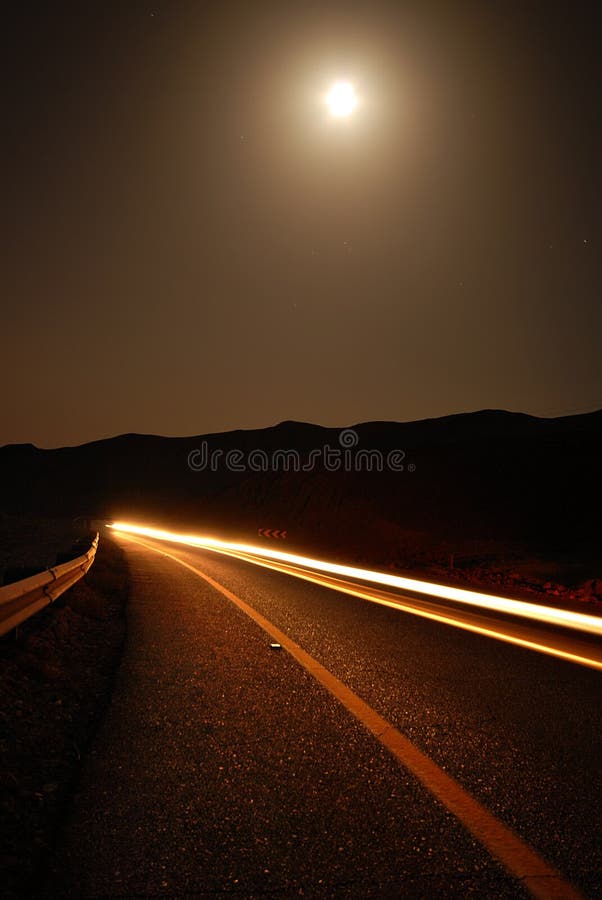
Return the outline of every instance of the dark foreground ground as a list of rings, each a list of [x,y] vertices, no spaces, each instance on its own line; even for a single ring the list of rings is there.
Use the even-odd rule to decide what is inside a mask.
[[[52,606],[0,639],[0,864],[2,897],[30,897],[39,870],[45,862],[68,803],[84,755],[110,695],[114,675],[124,638],[127,571],[123,551],[109,540],[102,540],[91,572]],[[46,531],[46,547],[52,545],[52,554],[68,540],[68,532],[62,526],[53,534]],[[26,563],[33,557],[22,542],[18,552]]]

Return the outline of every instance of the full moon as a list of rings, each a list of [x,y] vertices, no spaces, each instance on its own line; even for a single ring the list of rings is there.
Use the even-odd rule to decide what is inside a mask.
[[[341,81],[334,84],[327,95],[326,100],[332,115],[339,118],[349,116],[353,111],[357,104],[357,98],[353,86],[347,82]]]

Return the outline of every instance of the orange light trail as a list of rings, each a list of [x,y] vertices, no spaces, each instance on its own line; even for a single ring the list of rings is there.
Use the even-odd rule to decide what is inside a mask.
[[[429,598],[448,600],[470,607],[477,613],[486,611],[519,616],[537,625],[544,624],[558,626],[598,637],[602,636],[602,618],[571,611],[426,581],[322,560],[245,543],[226,541],[208,536],[184,534],[123,522],[114,522],[111,527],[117,531],[183,545],[205,549],[232,556],[377,603],[393,607],[431,619],[596,668],[602,669],[602,661],[565,650],[557,646],[541,643],[541,639],[500,630],[456,618],[454,609],[445,614],[418,609],[403,602],[403,598],[370,592],[369,584],[417,593]],[[350,584],[347,580],[368,582],[367,585]],[[337,581],[337,576],[346,581]]]

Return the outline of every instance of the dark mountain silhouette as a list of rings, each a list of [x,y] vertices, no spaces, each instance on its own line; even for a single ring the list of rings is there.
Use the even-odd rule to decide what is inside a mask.
[[[281,456],[276,471],[249,471],[252,451],[255,468],[272,468],[274,451],[296,450],[300,465],[308,466],[310,453],[326,446],[341,452],[340,430],[290,420],[270,428],[179,438],[131,434],[68,448],[41,450],[30,444],[0,447],[0,510],[8,513],[140,519],[180,527],[226,531],[248,538],[260,527],[286,528],[294,546],[329,546],[355,558],[408,561],[457,553],[511,552],[599,556],[601,497],[602,411],[550,420],[494,409],[408,423],[368,422],[353,426],[358,442],[346,458],[353,471],[333,470],[320,458],[310,471],[287,471]],[[376,450],[384,456],[395,449],[403,451],[404,471],[365,471],[355,471],[358,451]],[[227,452],[240,450],[235,460],[241,472],[224,465]],[[195,451],[196,472],[188,465],[189,454]],[[201,469],[203,446],[208,453],[207,465]]]

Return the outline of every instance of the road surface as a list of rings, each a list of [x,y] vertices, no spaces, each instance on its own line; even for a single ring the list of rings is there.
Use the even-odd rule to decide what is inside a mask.
[[[127,643],[112,702],[85,767],[75,804],[45,889],[46,896],[85,897],[179,896],[436,897],[601,896],[602,890],[599,813],[601,760],[600,672],[380,606],[210,552],[121,536],[130,563],[132,582]],[[388,734],[400,733],[437,771],[452,776],[467,796],[481,803],[502,835],[508,826],[517,838],[504,863],[481,838],[473,810],[462,825],[443,786],[439,798],[382,744]],[[379,740],[317,677],[323,671],[387,723],[388,732]],[[316,671],[301,666],[287,647],[271,648],[278,630],[309,656]],[[515,872],[534,858],[551,868],[522,879]],[[232,601],[247,604],[273,628],[271,635]]]

